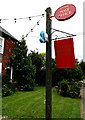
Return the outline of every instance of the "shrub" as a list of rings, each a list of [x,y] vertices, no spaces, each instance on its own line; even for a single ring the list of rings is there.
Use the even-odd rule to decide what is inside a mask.
[[[76,68],[62,69],[56,69],[56,65],[53,66],[52,71],[52,86],[54,86],[58,85],[58,83],[64,79],[65,79],[69,80],[69,82],[73,79],[74,79],[78,81],[82,80],[84,77],[82,70],[79,64],[76,64]]]
[[[10,80],[9,75],[6,74],[2,76],[2,96],[4,97],[14,94],[15,90],[14,91],[15,87],[14,84],[10,82]]]
[[[62,96],[74,98],[79,98],[80,96],[81,83],[79,81],[75,81],[73,78],[70,83],[68,80],[62,80],[59,84],[59,85],[61,92],[60,93]]]
[[[13,80],[16,84],[16,87],[20,90],[22,89],[23,90],[25,89],[26,90],[28,89],[29,91],[28,87],[26,86],[31,86],[33,88],[34,86],[36,74],[36,69],[35,65],[33,65],[32,61],[30,56],[27,55],[27,51],[28,51],[26,44],[26,42],[27,41],[23,40],[21,42],[16,44],[13,51],[12,56],[10,59],[10,63],[9,64],[12,68],[13,66]]]
[[[46,78],[46,70],[45,69],[43,70],[38,71],[37,75],[36,76],[36,82],[38,85],[45,86]]]
[[[69,97],[75,98],[76,96],[77,98],[80,97],[80,92],[81,86],[81,82],[76,81],[73,79],[72,78],[72,83],[68,86],[70,86],[69,89]]]
[[[17,90],[24,91],[30,91],[34,90],[35,84],[35,79],[33,79],[29,77],[29,79],[28,77],[29,82],[27,81],[26,80],[24,84],[23,82],[20,86],[16,87],[19,89]]]
[[[15,90],[14,92],[14,87],[11,83],[8,85],[3,85],[2,90],[2,96],[4,97],[14,94]]]
[[[61,92],[60,94],[64,96],[68,96],[68,91],[69,81],[65,80],[64,80],[60,82],[60,86]]]
[[[4,85],[8,85],[10,82],[10,78],[8,74],[4,74],[6,75],[2,75],[2,87]]]
[[[23,91],[31,91],[35,88],[29,84],[26,85],[24,85],[20,87],[20,90]]]

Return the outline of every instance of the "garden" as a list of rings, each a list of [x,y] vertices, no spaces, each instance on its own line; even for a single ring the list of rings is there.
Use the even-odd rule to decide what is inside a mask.
[[[35,87],[34,91],[29,91],[31,92],[27,91],[28,92],[21,91],[17,92],[14,94],[10,96],[6,97],[4,97],[2,103],[3,101],[2,107],[3,116],[6,116],[10,118],[45,118],[45,87],[37,86],[39,87]],[[80,106],[80,101],[81,101],[80,99],[76,99],[67,97],[63,97],[61,96],[52,89],[52,118],[79,118],[81,117]]]
[[[12,56],[10,59],[10,61],[7,65],[11,68],[12,66],[13,70],[13,78],[11,82],[10,78],[10,74],[8,70],[7,70],[5,75],[2,76],[2,112],[3,116],[6,116],[10,118],[45,118],[45,95],[46,97],[45,93],[46,73],[46,53],[40,53],[33,51],[30,52],[30,54],[27,54],[28,48],[27,50],[26,41],[24,40],[20,41],[22,42],[16,44],[13,51]],[[55,59],[52,58],[52,118],[81,118],[81,96],[80,92],[82,84],[81,85],[81,80],[83,80],[85,73],[85,63],[82,61],[79,63],[77,59],[75,60],[76,68],[62,69],[56,69],[56,63]]]

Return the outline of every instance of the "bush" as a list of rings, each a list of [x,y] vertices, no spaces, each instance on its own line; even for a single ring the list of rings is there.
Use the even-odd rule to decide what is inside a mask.
[[[14,94],[15,90],[14,91],[15,87],[14,84],[10,82],[10,80],[9,75],[5,74],[7,75],[3,75],[2,78],[2,96],[4,97]]]
[[[34,85],[35,81],[36,73],[36,69],[35,65],[33,65],[32,61],[30,56],[27,55],[27,51],[28,51],[26,44],[26,42],[27,41],[23,40],[21,42],[16,44],[13,51],[12,56],[10,59],[10,63],[9,64],[13,69],[13,82],[17,83],[16,84],[16,87],[20,90],[26,90],[33,89],[35,84]]]
[[[28,77],[29,82],[27,81],[26,80],[24,84],[23,82],[20,86],[17,86],[18,90],[23,91],[30,91],[34,90],[34,88],[36,84],[35,83],[35,79],[33,79],[29,77],[29,79]]]
[[[36,76],[36,84],[43,86],[45,86],[46,78],[46,70],[45,69],[38,71],[38,72]]]
[[[64,96],[68,96],[68,92],[69,82],[70,81],[64,80],[60,82],[60,86],[61,92],[60,94]]]
[[[10,82],[10,78],[8,74],[4,74],[6,75],[2,75],[2,87],[4,85],[8,85]]]
[[[10,82],[10,85],[3,85],[2,90],[2,96],[4,97],[14,94],[15,90],[14,91],[14,87]]]
[[[43,59],[42,55],[38,54],[38,52],[32,51],[31,52],[29,55],[30,58],[31,56],[32,63],[36,68],[36,76],[35,80],[36,84],[40,85],[44,85],[43,79],[44,81],[46,80],[42,78],[45,78],[45,73],[44,75],[45,72],[44,71],[40,71],[40,68],[44,66],[44,57]]]
[[[69,85],[69,97],[75,98],[75,97],[79,98],[80,96],[81,83],[82,82],[75,81],[73,78],[72,80],[72,84]]]
[[[20,90],[23,91],[31,91],[35,88],[34,87],[28,84],[26,85],[24,85],[20,87]]]
[[[64,79],[70,80],[69,81],[69,82],[73,79],[79,81],[83,79],[84,77],[82,70],[79,64],[76,64],[76,68],[62,69],[56,69],[56,64],[54,67],[53,65],[52,72],[52,86],[54,86],[58,85],[58,83]]]
[[[63,80],[59,83],[59,87],[61,91],[60,94],[65,97],[78,98],[80,97],[80,95],[81,83],[79,81],[75,81],[73,78],[70,83],[68,80]]]

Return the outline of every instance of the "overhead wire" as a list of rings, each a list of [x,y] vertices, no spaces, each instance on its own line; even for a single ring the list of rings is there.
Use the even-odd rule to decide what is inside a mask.
[[[41,14],[41,15],[29,16],[27,17],[15,18],[6,19],[5,17],[5,19],[1,18],[0,19],[0,24],[1,22],[1,21],[14,20],[15,24],[17,20],[27,19],[31,20],[33,18],[43,16],[46,14]]]
[[[31,20],[33,18],[37,17],[41,17],[37,22],[31,29],[24,37],[24,38],[27,37],[36,37],[34,36],[28,36],[32,31],[33,33],[34,28],[38,25],[39,25],[39,23],[41,20],[45,15],[45,12],[44,14],[32,16],[24,17],[11,19],[0,19],[0,24],[2,20],[14,20],[15,24],[17,21],[18,20],[27,19]],[[58,37],[58,34],[56,35],[57,37],[55,39],[51,39],[54,40],[61,39],[71,37],[73,37],[77,35],[82,35],[82,33],[70,34],[70,33],[59,30],[52,28],[51,29],[53,30],[51,34],[51,35],[56,32],[59,32],[64,34],[66,36],[64,37]],[[83,34],[84,35],[85,35],[84,31]],[[37,36],[37,38],[38,38],[38,37]]]
[[[52,39],[52,40],[57,40],[57,39],[64,39],[64,38],[68,38],[68,37],[74,37],[78,35],[85,35],[85,34],[83,34],[83,32],[69,35],[68,36],[66,35],[66,37],[58,37],[58,34],[57,35],[53,35],[53,37],[57,36],[55,39]],[[27,37],[35,37],[35,38],[39,38],[40,36],[37,35],[34,35],[34,36],[27,36]],[[20,37],[20,36],[15,36],[15,37]],[[60,30],[59,30],[60,33]],[[64,31],[63,32],[64,32]],[[29,32],[30,33],[30,32]],[[65,33],[64,33],[65,34]],[[70,33],[69,34],[70,34]],[[73,35],[73,36],[72,36]]]
[[[31,29],[24,37],[25,38],[26,36],[27,38],[29,34],[31,31],[32,33],[34,29],[38,24],[39,26],[39,23],[44,16],[41,16],[41,17],[37,22]]]

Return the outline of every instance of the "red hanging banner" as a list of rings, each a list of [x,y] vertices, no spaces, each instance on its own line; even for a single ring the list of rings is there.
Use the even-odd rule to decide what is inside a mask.
[[[58,40],[54,41],[55,54],[56,60],[56,66],[58,69],[63,68],[75,68],[76,66],[75,67],[75,62],[74,49],[73,38],[67,38],[69,39]]]

